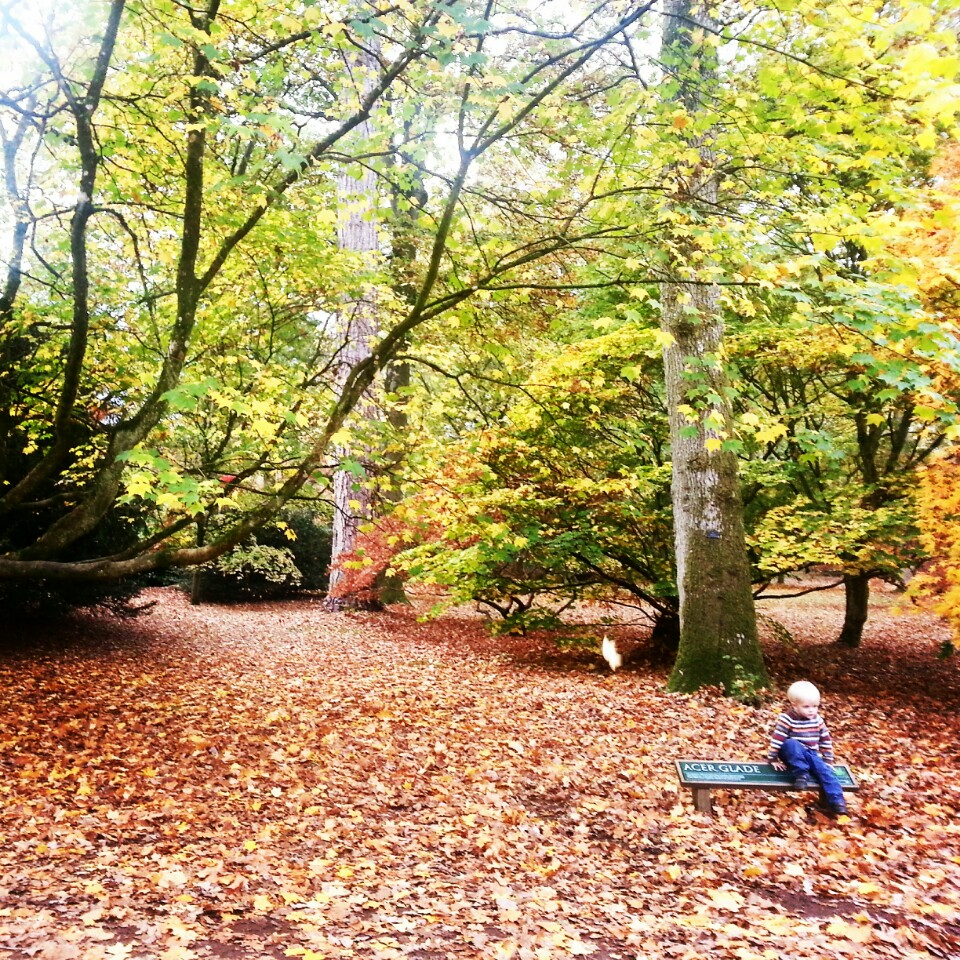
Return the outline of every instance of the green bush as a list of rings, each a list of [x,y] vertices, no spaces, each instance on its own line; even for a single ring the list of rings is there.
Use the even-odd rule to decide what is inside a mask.
[[[325,525],[325,519],[309,509],[293,508],[283,512],[281,520],[284,527],[272,525],[259,531],[257,535],[258,542],[271,547],[288,549],[301,576],[299,590],[325,590],[328,582],[328,570],[331,559],[332,537],[330,528]]]
[[[199,572],[201,580],[199,599],[225,603],[232,600],[277,599],[292,596],[307,590],[325,590],[331,553],[331,532],[321,522],[317,514],[305,509],[292,509],[284,512],[278,522],[266,527],[217,560],[204,566]]]
[[[257,538],[251,538],[216,560],[203,574],[212,574],[214,579],[223,581],[222,585],[236,595],[246,598],[258,598],[282,595],[294,591],[300,587],[302,579],[291,552],[288,548],[280,548],[258,543]]]

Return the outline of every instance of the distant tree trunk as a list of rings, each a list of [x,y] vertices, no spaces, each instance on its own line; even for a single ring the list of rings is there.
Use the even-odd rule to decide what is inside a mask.
[[[845,600],[845,618],[837,643],[842,646],[856,648],[861,645],[863,629],[868,617],[870,575],[862,574],[844,576]]]
[[[384,571],[378,578],[375,587],[379,601],[384,605],[408,602],[402,578]],[[399,396],[410,385],[410,365],[405,362],[398,362],[388,366],[385,372],[384,390],[387,395]],[[408,419],[402,405],[392,404],[387,413],[387,419],[394,431],[399,434],[407,427]],[[399,485],[388,483],[382,493],[385,502],[394,505],[400,501],[401,493]]]
[[[198,605],[202,603],[203,599],[203,588],[204,584],[203,579],[204,570],[202,565],[193,567],[191,575],[191,580],[190,601],[192,605]],[[196,542],[196,546],[202,547],[205,541],[206,525],[205,521],[201,521],[197,523]]]
[[[878,463],[884,430],[888,424],[871,423],[865,410],[856,413],[858,459],[864,486],[871,491],[862,503],[869,509],[876,509],[884,505],[885,493],[880,487],[881,471]],[[836,643],[849,648],[858,648],[861,644],[863,630],[869,616],[869,575],[864,573],[844,574],[845,606],[844,621]],[[905,421],[909,428],[909,419]]]
[[[2,144],[3,174],[8,216],[13,220],[12,241],[6,257],[6,272],[0,292],[0,392],[0,486],[7,487],[11,459],[15,459],[20,450],[10,448],[10,441],[16,421],[12,411],[17,393],[18,366],[30,350],[28,337],[14,334],[14,304],[21,285],[24,254],[30,226],[30,211],[25,199],[27,192],[18,181],[19,152],[31,127],[32,117],[25,111],[14,131],[10,135],[0,123],[0,140]],[[35,98],[31,97],[29,105],[32,114]],[[33,180],[28,174],[27,185]]]
[[[377,609],[380,605],[376,597],[347,594],[341,586],[346,575],[339,563],[354,551],[359,527],[372,516],[373,494],[370,483],[365,449],[356,446],[339,450],[340,461],[351,460],[350,469],[336,469],[333,478],[334,510],[332,534],[332,555],[326,605],[331,609]],[[340,249],[358,254],[366,268],[374,266],[379,250],[379,234],[376,216],[377,178],[370,167],[357,165],[341,170],[337,178],[338,212],[338,242]],[[340,385],[353,366],[370,355],[372,343],[378,330],[376,297],[372,285],[358,291],[353,301],[344,305],[340,312],[338,369]],[[379,65],[368,51],[357,51],[351,64],[360,98],[373,87]],[[371,400],[359,404],[356,412],[359,417],[374,417],[378,415]],[[361,140],[369,139],[373,131],[372,124],[367,120],[358,126],[357,137]]]
[[[661,284],[661,325],[673,341],[663,350],[673,465],[672,487],[680,626],[679,652],[668,685],[672,691],[692,691],[708,685],[720,686],[728,693],[748,697],[769,683],[759,642],[745,537],[736,454],[722,448],[723,436],[731,434],[732,414],[722,360],[724,331],[719,287],[689,274],[695,251],[683,228],[683,220],[702,222],[713,216],[719,195],[710,132],[690,140],[701,159],[692,172],[677,179],[683,185],[675,203],[679,229],[666,235],[670,274],[684,279]],[[695,22],[711,24],[707,6],[698,0],[668,0],[663,43],[663,62],[673,64],[682,78],[678,101],[692,118],[700,111],[703,89],[715,79],[715,51],[695,37]]]
[[[650,640],[658,656],[662,656],[665,661],[668,655],[671,661],[675,659],[678,650],[680,639],[679,611],[661,611],[655,618]]]

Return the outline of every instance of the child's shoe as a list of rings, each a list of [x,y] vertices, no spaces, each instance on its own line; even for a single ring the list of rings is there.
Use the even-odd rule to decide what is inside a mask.
[[[796,778],[793,783],[794,788],[798,790],[810,789],[813,785],[812,779],[805,775],[801,775]]]

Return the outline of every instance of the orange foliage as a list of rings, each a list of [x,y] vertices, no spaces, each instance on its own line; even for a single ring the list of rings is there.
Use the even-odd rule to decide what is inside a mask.
[[[918,604],[928,606],[950,623],[954,637],[954,647],[960,640],[960,453],[935,461],[922,472],[917,499],[918,518],[922,545],[931,558],[911,581],[908,594]]]
[[[917,283],[928,308],[938,312],[947,312],[955,315],[960,303],[960,232],[957,228],[957,221],[960,214],[960,142],[951,141],[940,153],[930,167],[937,190],[926,210],[921,210],[904,223],[906,233],[900,246],[911,259],[918,271]]]
[[[353,603],[363,606],[376,606],[379,602],[379,585],[400,545],[409,540],[409,530],[403,522],[391,516],[378,519],[375,523],[358,532],[353,551],[338,558],[331,566],[343,570],[344,576],[330,591],[331,598],[349,597]]]
[[[917,498],[918,523],[922,545],[930,559],[911,581],[908,596],[917,604],[931,608],[950,623],[954,638],[953,647],[960,641],[960,482],[960,453],[953,452],[930,463],[921,475]],[[909,226],[902,245],[918,269],[918,285],[927,310],[947,323],[960,317],[960,231],[957,226],[960,209],[960,142],[951,141],[934,160],[930,170],[939,193]],[[957,393],[957,372],[943,362],[935,370],[937,389],[944,393]]]

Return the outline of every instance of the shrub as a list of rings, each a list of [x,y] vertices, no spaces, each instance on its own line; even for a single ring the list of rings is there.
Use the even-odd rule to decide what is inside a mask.
[[[200,598],[219,602],[256,599],[278,599],[294,595],[306,590],[325,590],[331,552],[331,532],[321,522],[317,514],[305,509],[292,509],[284,512],[278,523],[262,528],[258,533],[200,570],[201,581]]]
[[[290,550],[259,543],[255,538],[251,538],[219,558],[204,573],[212,573],[214,582],[220,581],[220,586],[235,596],[246,598],[261,598],[277,596],[292,592],[300,586],[302,578]]]

